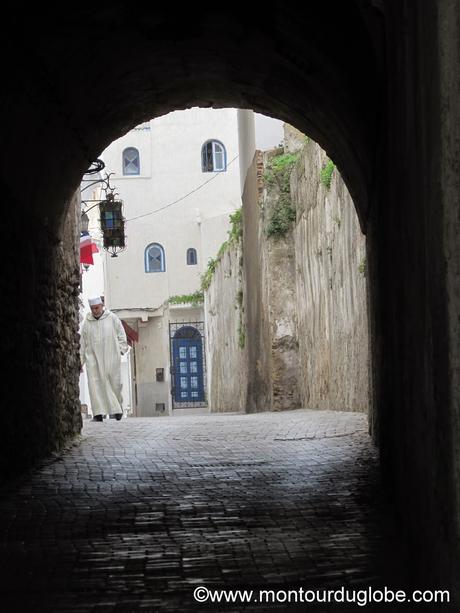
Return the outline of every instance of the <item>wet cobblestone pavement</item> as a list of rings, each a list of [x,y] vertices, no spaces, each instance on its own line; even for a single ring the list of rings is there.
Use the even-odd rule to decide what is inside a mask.
[[[220,415],[106,420],[102,423],[85,422],[81,442],[2,492],[1,513],[1,611],[99,612],[158,611],[241,611],[290,610],[287,604],[199,604],[192,599],[195,587],[246,589],[309,589],[389,585],[398,559],[380,486],[377,454],[368,436],[365,417],[354,413],[297,411],[251,415]],[[294,608],[299,611],[352,611],[342,604],[331,608],[302,604]]]

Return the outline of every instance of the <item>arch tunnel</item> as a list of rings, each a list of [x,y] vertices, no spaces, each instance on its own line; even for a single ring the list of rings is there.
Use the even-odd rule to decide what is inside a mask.
[[[286,121],[316,140],[336,163],[352,195],[368,245],[372,407],[371,432],[380,449],[384,475],[398,511],[416,576],[432,584],[460,588],[460,292],[459,201],[460,126],[459,53],[460,9],[455,0],[434,3],[388,0],[352,0],[306,6],[266,4],[250,16],[239,4],[224,9],[187,7],[183,9],[147,8],[135,14],[124,4],[116,2],[107,7],[55,7],[33,17],[12,6],[5,10],[1,26],[4,63],[2,107],[2,183],[4,217],[2,286],[4,385],[1,456],[4,476],[20,474],[80,431],[76,355],[78,273],[63,273],[65,237],[76,230],[70,204],[84,172],[109,143],[146,119],[193,106],[248,108]]]

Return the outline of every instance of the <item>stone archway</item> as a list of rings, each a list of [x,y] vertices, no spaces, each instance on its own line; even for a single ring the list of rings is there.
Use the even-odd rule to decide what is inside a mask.
[[[406,522],[410,544],[422,575],[437,583],[458,583],[460,529],[458,493],[460,480],[458,395],[460,390],[458,205],[460,189],[458,177],[459,143],[458,67],[459,9],[455,0],[435,4],[390,0],[368,2],[359,0],[302,8],[264,5],[254,17],[247,16],[244,7],[235,5],[227,10],[153,9],[134,14],[128,6],[57,8],[33,18],[15,8],[5,9],[1,26],[3,57],[8,58],[3,70],[1,186],[9,215],[3,248],[15,265],[4,267],[2,276],[4,327],[3,352],[7,359],[2,452],[4,471],[14,472],[50,452],[79,430],[73,416],[72,358],[75,279],[59,277],[63,254],[61,240],[68,203],[88,165],[111,141],[145,119],[193,105],[245,107],[283,119],[316,139],[336,162],[354,200],[369,246],[373,364],[374,430],[380,441],[384,466],[402,517],[410,518],[416,508],[420,520]]]

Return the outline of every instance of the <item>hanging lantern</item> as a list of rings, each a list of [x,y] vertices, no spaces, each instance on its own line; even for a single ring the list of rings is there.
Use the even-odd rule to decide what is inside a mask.
[[[89,218],[85,211],[84,210],[81,214],[81,232],[88,232],[89,222]]]
[[[117,257],[117,253],[125,250],[125,237],[124,230],[125,220],[122,213],[122,208],[123,204],[121,200],[115,200],[113,193],[108,193],[105,200],[101,201],[99,205],[100,211],[100,224],[103,236],[103,248],[111,254],[111,257]]]

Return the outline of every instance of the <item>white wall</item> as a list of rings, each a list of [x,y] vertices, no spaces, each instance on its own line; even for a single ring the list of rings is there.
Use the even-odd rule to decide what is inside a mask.
[[[258,113],[254,113],[255,131],[255,145],[256,149],[263,151],[269,150],[278,147],[279,143],[283,143],[284,135],[283,122],[277,119],[262,115]]]
[[[177,111],[142,124],[110,145],[102,154],[107,173],[112,173],[110,180],[124,204],[127,249],[116,258],[105,257],[105,296],[107,306],[120,316],[138,321],[139,342],[136,346],[136,379],[139,415],[155,415],[155,404],[164,402],[170,409],[169,342],[169,321],[203,321],[203,310],[162,308],[170,296],[193,293],[201,287],[201,275],[206,269],[208,260],[215,257],[221,245],[228,237],[229,215],[241,206],[242,186],[255,151],[254,114],[251,110],[194,108],[187,111]],[[218,140],[225,145],[227,157],[227,170],[223,172],[202,172],[201,149],[206,140]],[[144,259],[146,246],[158,242],[165,251],[166,272],[145,272]],[[128,176],[122,174],[122,151],[128,147],[137,147],[140,157],[140,174]],[[191,266],[186,264],[186,250],[191,247],[197,249],[198,265]],[[165,368],[166,381],[162,383],[155,382],[155,368]],[[263,133],[272,130],[270,121],[259,123]]]
[[[159,307],[170,295],[186,294],[196,291],[200,284],[200,275],[206,267],[208,258],[215,256],[217,249],[227,237],[229,214],[241,206],[238,155],[237,109],[208,109],[194,108],[185,112],[179,111],[157,118],[130,132],[110,145],[103,154],[107,172],[115,172],[110,179],[124,204],[126,222],[127,249],[116,258],[107,258],[107,305],[113,309]],[[207,139],[217,139],[225,145],[227,154],[227,171],[210,173],[201,170],[201,146]],[[144,267],[145,247],[154,242],[161,244],[165,250],[166,272],[146,273]],[[122,176],[122,151],[130,145],[139,149],[141,174],[137,176]],[[190,247],[196,248],[198,255],[198,266],[186,265],[186,250]],[[202,230],[209,222],[213,227],[212,235]],[[181,201],[156,213],[151,213],[177,200]],[[209,220],[220,218],[223,223],[215,224]]]

